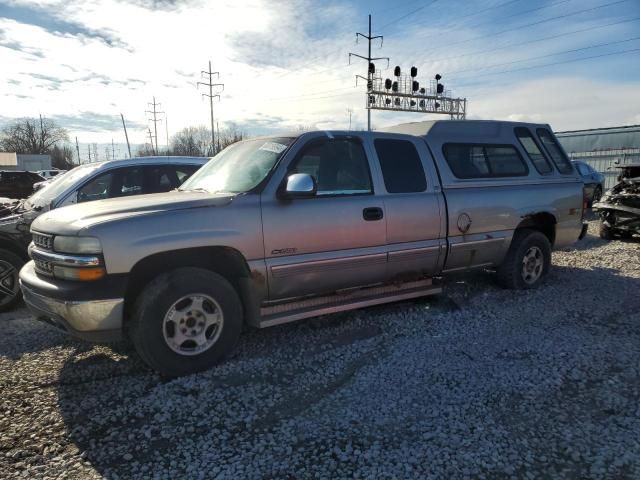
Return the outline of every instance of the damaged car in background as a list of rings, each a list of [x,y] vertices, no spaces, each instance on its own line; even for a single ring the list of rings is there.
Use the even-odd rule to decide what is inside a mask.
[[[621,169],[621,173],[618,177],[618,183],[603,196],[600,202],[594,204],[593,209],[597,211],[601,220],[600,229],[600,237],[607,240],[616,239],[627,239],[640,232],[640,163],[616,167]]]
[[[205,157],[164,157],[148,157],[92,163],[79,166],[65,173],[55,176],[45,187],[40,189],[25,200],[13,201],[7,199],[6,203],[0,205],[0,311],[6,311],[12,308],[20,298],[20,291],[18,281],[18,272],[28,259],[27,249],[31,240],[30,225],[36,218],[47,211],[70,205],[102,199],[129,196],[147,193],[167,192],[179,186],[210,159]]]

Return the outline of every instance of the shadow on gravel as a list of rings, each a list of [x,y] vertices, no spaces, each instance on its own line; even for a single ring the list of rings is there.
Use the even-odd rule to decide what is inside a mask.
[[[117,475],[126,479],[135,470],[141,477],[155,469],[153,464],[167,462],[176,456],[180,442],[191,442],[195,451],[199,451],[198,439],[215,429],[217,435],[232,439],[239,429],[247,429],[225,405],[213,405],[204,416],[174,415],[178,411],[197,409],[200,404],[207,405],[214,389],[238,387],[239,391],[261,391],[268,388],[270,372],[247,372],[233,366],[234,359],[242,365],[256,355],[268,358],[286,348],[289,361],[296,363],[322,342],[338,349],[342,344],[368,340],[379,335],[385,324],[372,316],[397,313],[401,315],[410,309],[422,308],[448,312],[469,308],[464,304],[466,292],[470,293],[468,301],[473,302],[473,292],[498,293],[489,273],[478,272],[471,275],[450,278],[445,282],[452,293],[429,298],[374,307],[353,312],[342,313],[300,323],[294,323],[266,330],[248,332],[243,338],[236,354],[222,377],[216,377],[209,372],[166,383],[143,364],[135,354],[127,355],[126,347],[120,345],[116,351],[108,348],[78,347],[61,368],[58,389],[58,402],[69,439],[100,474],[110,478]],[[599,268],[588,269],[554,266],[545,286],[552,293],[585,295],[579,311],[567,313],[576,316],[562,321],[575,323],[575,318],[580,318],[579,328],[616,335],[630,331],[637,332],[640,326],[625,323],[629,312],[640,310],[640,279],[620,276],[615,269]],[[251,426],[260,425],[263,430],[274,428],[276,422],[254,405],[259,401],[238,394],[246,410],[260,412]],[[294,390],[278,384],[278,391],[286,394],[279,402],[291,402],[291,408],[295,411],[297,399]],[[459,369],[460,355],[443,358],[442,371]],[[595,317],[591,314],[597,302],[609,302],[607,315]],[[493,300],[514,302],[513,296],[499,294]],[[523,358],[506,355],[500,362],[518,362]],[[301,372],[286,372],[294,384]],[[364,315],[368,317],[345,328],[345,324]],[[527,300],[527,292],[519,292],[517,301]],[[563,326],[548,324],[548,332]],[[598,299],[593,294],[593,285],[598,285]],[[314,363],[314,368],[321,369],[327,365]],[[174,417],[185,419],[174,425]],[[538,323],[547,321],[542,317],[535,319]]]
[[[32,318],[26,309],[20,309],[2,314],[0,321],[3,326],[0,336],[0,357],[5,357],[16,360],[27,354],[40,352],[57,346],[66,347],[79,344],[72,339],[72,338],[54,328]]]
[[[117,345],[115,351],[106,346],[98,348],[102,351],[94,352],[94,345],[84,344],[78,346],[74,353],[70,355],[60,371],[58,385],[58,402],[60,413],[63,419],[69,441],[74,443],[81,452],[85,452],[85,459],[102,475],[110,476],[115,472],[120,472],[119,465],[125,463],[121,456],[115,458],[108,454],[109,449],[120,448],[124,442],[125,451],[131,452],[143,439],[130,437],[130,432],[136,432],[144,418],[140,419],[133,414],[123,414],[122,410],[142,397],[149,389],[161,384],[160,378],[154,373],[132,352],[128,351],[125,345]],[[121,356],[126,352],[131,353],[127,356]]]

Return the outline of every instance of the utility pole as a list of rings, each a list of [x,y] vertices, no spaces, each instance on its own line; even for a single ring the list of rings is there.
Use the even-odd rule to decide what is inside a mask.
[[[76,148],[78,159],[78,165],[80,165],[81,164],[80,153],[78,141],[77,136],[75,138],[76,144]]]
[[[161,122],[163,120],[157,118],[157,114],[164,114],[165,112],[156,111],[156,107],[158,107],[162,104],[156,103],[155,96],[153,98],[153,102],[147,104],[153,107],[152,111],[147,110],[145,112],[153,115],[153,119],[148,119],[154,123],[155,143],[155,148],[156,154],[158,151],[158,147],[157,126],[157,122]],[[153,148],[153,141],[152,143],[152,150]]]
[[[113,138],[112,139],[112,160],[115,160],[115,150]]]
[[[131,152],[130,145],[127,132],[125,121],[122,113],[121,112],[121,117],[124,131],[128,149],[129,157],[130,158],[132,158]]]
[[[168,124],[168,118],[166,114],[165,115],[165,127],[166,133],[166,149],[167,147],[166,153],[168,157],[169,154],[169,143]]]
[[[153,142],[153,136],[151,131],[149,127],[148,130],[149,140],[151,144],[152,155],[156,155],[156,153],[154,149]]]
[[[217,151],[220,152],[220,132],[218,122],[216,121],[217,139]]]
[[[216,97],[219,99],[221,98],[219,94],[213,94],[213,88],[222,86],[222,91],[224,91],[224,83],[213,83],[213,75],[216,75],[216,78],[219,79],[219,72],[212,72],[211,61],[209,61],[209,71],[201,71],[201,77],[205,79],[208,75],[208,82],[197,82],[197,88],[199,85],[208,86],[209,88],[209,94],[203,93],[202,92],[202,96],[208,97],[210,100],[211,133],[211,145],[212,155],[215,154],[215,150],[216,146],[215,141],[214,118],[213,107],[213,98]]]
[[[373,79],[375,71],[375,66],[373,63],[374,60],[387,60],[387,65],[389,62],[389,57],[383,57],[371,58],[371,50],[372,40],[379,39],[381,40],[381,48],[383,41],[383,35],[372,36],[372,23],[371,16],[369,13],[368,18],[368,36],[358,32],[356,34],[356,44],[360,36],[368,40],[368,56],[366,57],[353,53],[349,53],[349,65],[351,62],[351,57],[354,56],[367,61],[368,65],[368,72],[366,78],[360,75],[356,75],[356,86],[357,84],[357,79],[360,78],[367,80],[367,130],[371,132],[371,121],[370,94],[373,89]]]
[[[349,119],[349,130],[351,130],[352,126],[352,116],[353,110],[351,108],[347,108],[347,112]]]
[[[91,163],[91,145],[89,144],[86,146],[88,147],[88,151],[89,163]]]

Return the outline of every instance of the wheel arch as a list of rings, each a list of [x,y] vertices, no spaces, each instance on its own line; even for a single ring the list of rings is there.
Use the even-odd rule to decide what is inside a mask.
[[[552,248],[555,242],[557,220],[555,216],[548,212],[536,212],[524,216],[520,223],[516,227],[515,231],[526,229],[536,230],[539,231],[545,235],[549,241]]]
[[[4,236],[0,236],[0,249],[4,249],[9,251],[13,253],[24,260],[25,264],[29,259],[26,248],[22,247],[17,241],[11,239]]]
[[[250,271],[247,262],[242,253],[232,247],[213,246],[215,247],[203,247],[166,251],[153,254],[138,261],[133,267],[128,275],[125,293],[125,320],[132,309],[138,296],[145,286],[155,277],[165,272],[182,267],[192,267],[203,268],[219,274],[228,280],[236,290],[244,304],[246,299],[246,285],[250,275]]]

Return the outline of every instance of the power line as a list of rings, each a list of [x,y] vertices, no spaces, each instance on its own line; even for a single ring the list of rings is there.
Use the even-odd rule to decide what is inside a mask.
[[[431,6],[437,2],[439,0],[432,0],[429,4],[421,6],[402,16],[398,18],[387,23],[380,27],[382,29],[387,27],[404,19],[405,18],[410,16],[426,8]]]
[[[569,63],[573,63],[586,60],[625,54],[630,53],[640,52],[640,48],[638,48],[620,51],[578,58],[574,59],[548,63],[540,65],[526,67],[482,74],[474,76],[475,78],[510,73],[547,67],[549,66],[562,65]],[[476,82],[468,82],[457,84],[458,87],[472,85]]]
[[[599,29],[640,20],[640,16],[635,18],[629,19],[609,23],[602,25],[594,26],[562,33],[552,35],[532,40],[528,40],[524,41],[505,45],[488,49],[474,51],[469,53],[452,56],[442,57],[433,58],[429,63],[437,61],[450,60],[471,56],[475,56],[480,54],[493,52],[519,46],[527,45],[561,37],[568,36],[579,33],[583,33]],[[421,66],[427,65],[424,62]]]
[[[296,67],[297,71],[301,70],[307,67],[307,66],[317,64],[320,59],[325,59],[331,56],[337,56],[342,54],[343,49],[333,49],[332,51],[318,55],[303,64]],[[372,14],[381,13],[397,9],[397,6],[396,6],[373,12]],[[425,5],[427,6],[420,7],[412,12],[386,25],[394,23],[411,14],[416,11],[418,11],[430,5]],[[293,71],[289,70],[275,77],[277,79],[290,75]],[[349,30],[347,29],[336,34],[335,36],[346,34]],[[407,5],[410,5],[423,0],[409,1]],[[349,27],[357,24],[357,22],[350,22]],[[439,0],[433,0],[431,3],[432,4]],[[510,0],[513,1],[522,1],[520,0]]]
[[[485,38],[492,37],[506,33],[542,24],[548,22],[557,20],[596,10],[614,5],[631,1],[629,0],[617,0],[612,2],[589,8],[541,20],[503,30],[467,39],[452,43],[447,44],[447,47],[453,46]]]
[[[506,5],[522,1],[524,0],[509,0],[509,1],[496,5],[491,6],[478,11],[457,17],[458,20],[475,16],[490,10],[497,9]],[[464,25],[464,22],[460,23],[451,22],[443,27],[444,28],[458,27]],[[411,25],[425,21],[421,18],[403,24],[405,27]],[[391,37],[394,36],[401,35],[401,33],[392,33],[387,36]],[[433,34],[426,37],[418,37],[421,38],[428,38],[439,35],[437,34]]]
[[[524,62],[566,54],[607,46],[630,42],[636,40],[640,40],[640,35],[632,38],[611,42],[602,43],[574,49],[543,55],[532,57],[506,62],[480,67],[477,67],[460,70],[449,72],[447,72],[447,75],[451,75],[460,73],[487,69]]]
[[[547,4],[528,10],[518,12],[508,15],[501,16],[499,21],[503,21],[507,19],[520,16],[541,10],[557,6],[558,5],[569,2],[574,0],[560,0],[558,1]],[[491,7],[482,10],[474,14],[469,14],[460,18],[467,18],[471,16],[475,16],[476,14],[483,13],[489,10],[507,5],[521,0],[510,0],[510,1]],[[434,33],[436,34],[418,35],[414,37],[424,40],[435,37],[440,37],[441,33]],[[460,23],[451,23],[444,27],[448,29],[461,27],[465,25],[465,21]],[[493,20],[472,24],[475,29],[475,27],[489,23],[493,23]]]

